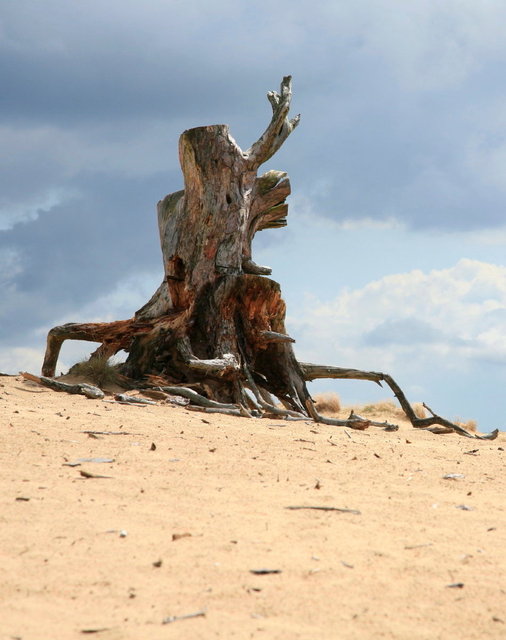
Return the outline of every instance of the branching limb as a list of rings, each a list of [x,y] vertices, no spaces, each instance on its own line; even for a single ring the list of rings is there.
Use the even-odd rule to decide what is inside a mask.
[[[445,429],[444,433],[452,432],[456,432],[466,437],[485,440],[492,440],[496,438],[498,434],[497,429],[488,434],[482,435],[470,433],[460,425],[451,422],[434,413],[430,408],[424,405],[428,411],[433,415],[428,418],[418,418],[400,387],[390,375],[379,372],[369,372],[365,371],[305,363],[299,363],[305,380],[309,381],[320,378],[357,379],[373,381],[381,385],[383,381],[390,387],[406,415],[414,428],[429,429],[434,425],[440,425]],[[440,428],[436,432],[441,433]]]
[[[391,388],[411,423],[416,428],[428,428],[435,424],[452,430],[466,437],[485,440],[492,440],[496,438],[498,434],[498,429],[495,430],[488,434],[482,435],[471,433],[461,426],[446,419],[436,414],[426,405],[424,405],[433,417],[425,418],[418,418],[410,404],[407,400],[403,392],[399,386],[389,374],[383,374],[383,379]]]
[[[273,115],[270,123],[266,130],[259,139],[246,152],[247,161],[251,169],[255,169],[270,158],[280,147],[293,130],[298,124],[300,119],[299,115],[292,119],[288,119],[288,114],[292,95],[291,88],[291,76],[285,76],[282,81],[279,94],[274,91],[270,91],[267,95],[273,111]]]

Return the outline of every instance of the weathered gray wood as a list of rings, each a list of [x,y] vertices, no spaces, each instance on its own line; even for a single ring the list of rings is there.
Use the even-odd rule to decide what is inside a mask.
[[[231,409],[236,410],[238,409],[237,405],[217,402],[207,398],[189,388],[177,386],[164,386],[158,388],[160,390],[173,395],[177,395],[188,398],[193,404],[203,407],[221,409]]]
[[[273,113],[271,121],[265,132],[262,135],[250,148],[245,154],[248,162],[248,166],[257,169],[260,165],[268,160],[282,145],[293,130],[299,124],[300,118],[300,114],[292,119],[288,118],[292,94],[291,89],[291,76],[285,76],[282,81],[279,94],[274,91],[270,91],[267,95],[272,108]]]
[[[131,404],[152,405],[157,405],[157,401],[150,400],[143,398],[122,393],[114,394],[114,399],[119,402],[125,404]]]
[[[92,399],[102,399],[105,395],[103,391],[97,387],[85,383],[69,384],[43,376],[39,376],[26,372],[21,372],[21,374],[24,378],[48,387],[56,391],[60,391],[75,394],[80,394]]]
[[[358,379],[374,381],[380,384],[384,378],[384,374],[376,372],[371,372],[354,369],[337,367],[325,365],[319,365],[303,362],[299,362],[305,380],[310,381],[317,379],[333,378],[344,379]]]
[[[483,435],[471,433],[458,424],[451,422],[436,414],[424,403],[424,407],[433,415],[428,418],[418,418],[401,388],[390,375],[379,372],[372,372],[307,363],[299,363],[305,380],[310,381],[315,379],[328,378],[369,380],[378,383],[384,382],[390,387],[410,422],[414,428],[428,429],[433,425],[437,424],[448,430],[469,438],[485,440],[492,440],[498,437],[498,429]],[[336,425],[335,419],[327,418],[318,415],[314,409],[313,415],[314,419],[331,424],[328,420],[333,420]],[[385,426],[381,423],[376,423],[376,426]],[[387,425],[387,429],[394,425]],[[440,429],[436,433],[443,433]]]
[[[277,332],[265,330],[261,332],[261,337],[267,342],[279,342],[283,343],[284,342],[295,343],[295,341],[290,335],[282,334]]]

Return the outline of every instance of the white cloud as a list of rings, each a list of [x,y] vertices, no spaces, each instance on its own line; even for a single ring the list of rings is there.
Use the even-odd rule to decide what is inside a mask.
[[[384,219],[376,219],[369,217],[363,217],[365,218],[353,219],[345,219],[337,224],[338,229],[345,231],[358,230],[380,230],[382,231],[396,229],[403,229],[404,225],[401,221],[395,218],[391,217]]]
[[[461,368],[467,369],[477,360],[492,360],[506,363],[506,267],[462,258],[454,267],[426,272],[419,270],[384,277],[355,290],[344,289],[334,300],[323,302],[314,299],[306,301],[305,310],[294,318],[290,317],[291,333],[298,338],[299,350],[332,364],[379,370],[414,371],[430,366],[449,370]]]
[[[20,371],[27,371],[37,373],[40,369],[43,357],[43,351],[39,349],[23,347],[16,347],[3,349],[0,355],[0,373],[16,374]]]
[[[9,230],[17,224],[29,222],[36,220],[40,214],[49,210],[72,197],[72,192],[67,189],[50,188],[43,193],[15,202],[10,202],[3,204],[0,201],[0,232]]]
[[[161,267],[159,273],[139,273],[120,281],[113,290],[85,305],[68,310],[65,314],[53,318],[52,327],[71,322],[106,322],[130,318],[138,308],[148,301],[159,285],[163,274]],[[43,362],[46,336],[51,326],[41,326],[26,331],[23,340],[26,346],[13,346],[0,342],[0,372],[14,374],[21,370],[26,370],[36,373],[40,371]],[[89,356],[97,345],[90,342],[69,340],[64,342],[58,362],[57,373],[64,372],[75,363]],[[0,270],[4,265],[13,264],[12,269],[16,269],[16,256],[14,252],[6,251],[0,253]],[[11,303],[16,300],[17,294],[14,290],[9,299]],[[8,305],[4,313],[9,312]],[[25,300],[25,306],[30,303]]]
[[[343,35],[355,33],[358,55],[373,55],[385,66],[389,67],[399,83],[409,91],[431,91],[454,87],[466,80],[469,75],[481,67],[488,58],[498,55],[504,57],[504,42],[502,26],[506,17],[506,6],[501,2],[478,3],[473,0],[412,0],[408,3],[400,3],[396,0],[357,0],[352,3],[326,2],[324,13],[330,18],[327,23],[337,27]]]
[[[68,311],[65,315],[55,320],[55,326],[71,322],[108,322],[131,318],[136,311],[148,301],[157,289],[163,277],[162,266],[159,272],[145,273],[138,273],[119,282],[113,290],[82,306]],[[46,334],[47,328],[37,330],[39,334]]]

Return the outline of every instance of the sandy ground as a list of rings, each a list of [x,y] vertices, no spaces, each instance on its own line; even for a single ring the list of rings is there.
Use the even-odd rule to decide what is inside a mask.
[[[247,419],[197,413],[164,405],[144,407],[119,405],[51,391],[16,377],[1,377],[0,382],[0,639],[67,640],[92,636],[101,640],[191,638],[359,639],[368,638],[431,639],[506,638],[506,483],[504,473],[505,432],[492,442],[471,440],[454,435],[436,436],[401,423],[399,432],[388,433],[376,428],[361,432],[303,422]],[[295,509],[289,506],[319,506],[345,508],[353,512]],[[67,463],[103,457],[113,462]],[[251,572],[264,569],[278,571],[262,575]],[[445,474],[460,474],[456,479],[444,479]],[[81,472],[102,476],[84,478]],[[86,431],[105,432],[92,437]]]

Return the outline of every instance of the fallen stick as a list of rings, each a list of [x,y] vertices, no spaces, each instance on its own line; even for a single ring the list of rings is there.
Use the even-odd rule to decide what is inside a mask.
[[[408,545],[403,548],[406,550],[411,550],[426,547],[432,546],[434,544],[431,542],[427,543],[425,543],[413,545]]]
[[[178,616],[170,616],[163,619],[162,623],[163,625],[172,623],[176,621],[181,620],[189,619],[199,617],[206,617],[206,610],[202,610],[194,613],[186,614]]]
[[[353,509],[341,508],[326,506],[287,506],[286,509],[293,510],[298,510],[307,509],[311,510],[334,511],[354,514],[357,515],[361,515],[361,511]]]
[[[103,391],[97,387],[85,383],[69,384],[57,381],[51,378],[43,376],[39,376],[26,372],[20,372],[20,375],[25,379],[33,381],[57,391],[62,391],[73,394],[80,394],[92,399],[102,399],[105,395]]]
[[[91,435],[138,435],[131,432],[115,431],[96,431],[85,430],[80,432],[83,433]]]
[[[90,479],[111,479],[112,477],[110,476],[94,474],[84,470],[80,470],[80,474],[83,478]]]

